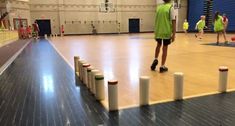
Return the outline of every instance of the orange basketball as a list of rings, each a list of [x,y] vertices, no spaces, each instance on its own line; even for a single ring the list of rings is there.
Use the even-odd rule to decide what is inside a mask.
[[[235,41],[235,37],[232,37],[231,40],[234,41]]]

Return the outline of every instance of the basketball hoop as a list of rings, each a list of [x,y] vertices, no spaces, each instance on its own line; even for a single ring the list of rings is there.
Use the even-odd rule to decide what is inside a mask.
[[[113,3],[101,3],[100,6],[99,11],[104,13],[108,13],[115,12],[115,7],[114,9]]]
[[[181,4],[180,0],[174,0],[173,5],[175,10],[176,9],[180,9],[181,8]]]

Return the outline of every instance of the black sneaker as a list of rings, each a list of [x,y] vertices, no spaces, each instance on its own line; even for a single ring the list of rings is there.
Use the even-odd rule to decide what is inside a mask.
[[[152,64],[151,66],[151,70],[155,71],[153,70],[155,70],[157,65],[158,65],[158,61],[159,60],[155,59]]]
[[[162,73],[168,71],[168,68],[164,66],[165,67],[160,67],[160,73]]]

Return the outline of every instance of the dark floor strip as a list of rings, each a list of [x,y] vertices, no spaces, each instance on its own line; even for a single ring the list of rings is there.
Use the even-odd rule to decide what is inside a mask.
[[[0,126],[95,126],[99,125],[122,126],[193,126],[233,126],[235,123],[235,93],[220,94],[196,98],[190,99],[183,101],[171,102],[165,103],[142,107],[133,108],[121,110],[117,112],[107,112],[102,105],[98,103],[85,87],[76,79],[73,71],[46,40],[42,40],[39,42],[31,42],[10,66],[0,77]]]
[[[26,40],[18,40],[12,43],[6,45],[2,47],[0,47],[0,67],[4,65],[10,58],[24,46],[29,40],[28,39]]]

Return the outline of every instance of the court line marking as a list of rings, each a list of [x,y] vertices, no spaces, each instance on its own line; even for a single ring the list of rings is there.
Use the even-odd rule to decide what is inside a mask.
[[[70,63],[62,54],[56,47],[53,43],[51,39],[46,39],[52,46],[56,51],[64,60],[74,71],[74,68],[72,64],[70,64]]]
[[[213,92],[205,93],[195,95],[185,96],[183,97],[182,101],[184,101],[189,99],[202,97],[207,96],[221,94],[223,93],[216,91]],[[166,100],[152,101],[149,102],[149,106],[152,105],[160,104],[162,103],[173,102],[176,100],[172,99],[164,99]],[[119,107],[121,109],[127,109],[137,107],[142,107],[137,104],[132,104],[134,105],[131,105]],[[231,89],[229,89],[224,93],[229,93],[235,91],[235,88]]]

